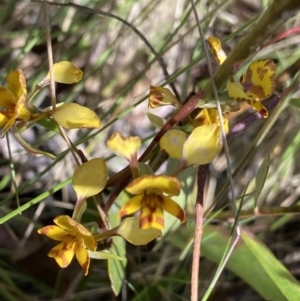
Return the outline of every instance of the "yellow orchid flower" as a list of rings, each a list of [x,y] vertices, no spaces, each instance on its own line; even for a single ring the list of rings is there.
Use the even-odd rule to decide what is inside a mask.
[[[181,105],[177,99],[169,89],[164,87],[154,86],[150,85],[150,90],[148,102],[148,109],[152,109],[163,106],[170,105],[180,108],[182,106]]]
[[[276,68],[275,63],[271,60],[259,60],[251,63],[247,70],[245,75],[242,75],[240,83],[234,82],[233,79],[227,83],[228,95],[233,99],[237,101],[242,101],[247,103],[252,106],[253,109],[260,113],[262,117],[267,118],[268,116],[268,111],[264,105],[259,102],[270,97],[273,93],[275,88]],[[209,48],[210,48],[217,63],[221,65],[226,59],[227,57],[221,46],[221,43],[217,37],[209,37],[207,40]]]
[[[8,88],[0,86],[0,127],[4,126],[3,133],[5,134],[10,127],[17,121],[27,121],[37,119],[46,114],[31,112],[27,105],[27,95],[26,80],[21,69],[12,71],[8,74],[7,79]],[[82,71],[75,67],[72,63],[65,61],[56,63],[53,67],[54,80],[61,83],[70,84],[78,82],[82,77]],[[80,127],[92,127],[100,128],[101,124],[98,119],[96,121],[92,120],[94,116],[88,114],[87,109],[84,112],[84,108],[77,105],[80,108],[74,108],[75,104],[68,104],[73,106],[70,110],[69,106],[61,113],[65,114],[69,111],[77,113],[79,110],[80,112],[79,116],[76,116]],[[41,88],[50,83],[49,74],[38,84],[31,96]],[[59,118],[59,111],[62,111],[62,108],[58,108],[52,115],[60,121],[63,118]],[[82,116],[89,119],[89,122],[85,122],[82,126]],[[73,120],[69,118],[71,120],[67,126],[72,128],[73,124],[72,125]]]
[[[268,117],[268,110],[260,102],[260,101],[270,97],[273,93],[275,88],[276,68],[275,63],[271,60],[262,60],[251,63],[247,70],[245,75],[242,76],[241,83],[227,82],[228,95],[232,98],[238,101],[244,101],[251,105],[253,109],[260,113],[263,118]]]
[[[27,96],[26,81],[23,73],[21,69],[19,69],[8,73],[7,80],[8,88],[0,86],[0,127],[4,126],[3,133],[5,134],[10,127],[18,120],[27,121],[30,119],[31,113],[26,107],[25,101]]]
[[[194,114],[194,116],[192,113],[192,121],[190,122],[193,126],[195,128],[199,126],[205,125],[209,125],[214,124],[220,125],[220,120],[217,109],[211,108],[203,108],[199,113],[199,111]],[[229,126],[228,119],[224,117],[223,116],[223,121],[225,129],[226,135],[229,131]]]
[[[191,121],[190,123],[194,128],[190,135],[176,129],[172,129],[166,132],[160,140],[159,144],[161,149],[166,151],[170,157],[177,159],[183,159],[188,166],[193,165],[201,165],[210,163],[220,152],[223,146],[221,136],[220,119],[216,109],[205,108],[193,115],[191,115]],[[228,118],[223,118],[223,121],[226,133],[229,132]]]
[[[79,223],[70,217],[65,215],[55,217],[54,222],[57,226],[51,225],[44,227],[38,230],[38,233],[45,235],[50,238],[54,240],[60,241],[62,242],[49,251],[48,256],[54,258],[60,267],[64,268],[68,266],[71,262],[75,254],[78,261],[84,271],[84,274],[87,275],[90,262],[90,258],[87,250],[95,251],[97,243],[91,232]]]
[[[215,37],[208,37],[207,39],[208,45],[215,59],[220,66],[225,60],[226,60],[227,56],[222,47],[221,43],[219,39]]]
[[[163,175],[156,176],[154,175],[144,175],[134,180],[126,187],[126,191],[135,196],[128,201],[120,210],[119,217],[121,217],[132,214],[141,209],[140,222],[140,228],[145,229],[154,228],[160,230],[164,229],[164,218],[163,209],[177,218],[182,222],[185,222],[185,213],[181,207],[169,197],[163,194],[172,195],[179,195],[181,187],[181,185],[178,179],[174,177]]]

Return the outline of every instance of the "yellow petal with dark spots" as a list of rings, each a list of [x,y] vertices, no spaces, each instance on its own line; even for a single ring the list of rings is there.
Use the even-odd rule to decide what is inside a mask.
[[[221,44],[220,40],[216,37],[209,37],[207,40],[209,47],[212,52],[215,59],[220,66],[223,62],[224,62],[227,57],[227,56],[223,50],[221,46]]]
[[[159,230],[163,230],[164,226],[164,217],[162,208],[158,206],[155,206],[157,207],[152,210],[148,207],[143,207],[142,210],[140,218],[140,227],[141,229],[145,229],[154,228]]]
[[[72,232],[76,232],[81,233],[86,235],[89,234],[91,235],[91,233],[79,223],[70,217],[66,215],[62,215],[55,218],[54,221],[58,226],[67,231]]]
[[[250,90],[246,92],[245,92],[243,87],[242,84],[229,82],[227,84],[228,95],[232,98],[238,101],[243,101],[247,103],[252,106],[252,108],[261,114],[264,118],[268,117],[268,110],[257,100],[259,99],[258,95],[264,92],[257,92],[259,91],[263,91],[262,87],[258,87],[261,89],[255,89],[256,93],[254,95],[253,93],[254,89],[252,86],[252,93]]]
[[[238,101],[242,101],[251,100],[245,92],[243,87],[240,83],[228,82],[227,83],[227,89],[229,97],[234,99]]]
[[[52,249],[49,251],[48,256],[54,258],[60,267],[64,268],[68,266],[71,262],[73,258],[75,250],[75,240],[68,242],[67,243],[63,242],[56,246]]]
[[[157,86],[151,86],[150,84],[150,90],[148,104],[148,108],[152,108],[150,109],[167,105],[171,105],[176,107],[180,107],[181,105],[177,99],[168,88],[161,87]]]
[[[143,194],[140,194],[130,199],[120,210],[118,214],[119,217],[121,217],[132,214],[139,210],[141,208],[142,204]]]
[[[256,96],[256,98],[260,99],[264,99],[270,97],[274,91],[275,87],[276,69],[275,63],[271,60],[261,60],[252,62],[247,70],[246,74],[244,78],[244,82],[251,83],[252,85],[250,88],[249,92]]]
[[[126,188],[127,191],[132,194],[136,195],[141,194],[147,190],[148,189],[155,189],[159,191],[159,193],[161,192],[172,195],[179,195],[181,187],[181,185],[178,179],[174,177],[162,175],[160,176],[149,175],[145,175],[136,179],[129,184]]]
[[[261,103],[257,101],[253,101],[252,108],[258,112],[263,118],[267,118],[268,116],[268,111],[266,107]]]
[[[186,221],[185,220],[185,213],[183,209],[174,201],[168,197],[167,196],[163,196],[162,199],[162,208],[167,212],[177,218],[182,222]]]

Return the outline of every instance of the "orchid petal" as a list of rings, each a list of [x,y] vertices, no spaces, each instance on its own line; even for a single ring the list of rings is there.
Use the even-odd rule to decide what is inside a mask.
[[[20,69],[12,71],[8,74],[7,79],[8,87],[14,98],[17,101],[22,98],[24,101],[25,102],[27,94],[26,83],[26,81],[22,70]]]
[[[8,90],[8,89],[2,86],[0,86],[0,109],[2,106],[4,110],[5,109],[9,111],[13,111],[17,100],[14,99],[11,94]]]
[[[189,136],[185,133],[179,130],[174,129],[166,132],[160,140],[159,144],[161,149],[166,151],[170,157],[177,159],[181,159],[182,155],[183,144],[184,144],[188,137]]]
[[[0,113],[0,127],[1,127],[5,124],[6,124],[9,119],[6,115],[1,112]]]
[[[63,61],[56,63],[53,65],[54,81],[57,82],[67,84],[71,84],[79,82],[82,78],[83,72],[70,62],[66,61]],[[50,79],[50,75],[48,72],[47,78]]]
[[[94,237],[95,236],[92,236],[82,235],[82,237],[84,244],[87,249],[91,251],[95,251],[97,246],[97,242]]]
[[[182,222],[186,221],[185,220],[185,213],[183,209],[174,201],[168,197],[166,196],[162,196],[162,208],[167,212],[177,218]]]
[[[263,118],[267,118],[268,116],[268,111],[266,107],[261,103],[257,101],[253,101],[252,108],[258,112]]]
[[[75,243],[74,241],[70,241],[68,242],[63,242],[56,246],[52,249],[49,251],[48,256],[54,258],[60,267],[64,268],[68,266],[71,262],[74,256],[74,251]]]
[[[107,140],[107,145],[110,150],[119,156],[125,157],[129,160],[136,154],[140,148],[141,144],[141,140],[138,136],[134,136],[126,137],[119,133],[120,132],[115,132],[115,134],[114,132],[108,141]]]
[[[140,209],[142,205],[143,194],[140,194],[130,199],[120,210],[118,215],[121,217],[134,213]]]
[[[181,187],[181,185],[178,179],[177,178],[163,175],[159,176],[147,175],[145,175],[138,178],[133,181],[126,187],[126,191],[127,191],[132,194],[137,195],[142,193],[148,189],[156,189],[164,193],[174,195],[179,195]]]
[[[65,230],[69,232],[74,232],[80,234],[81,236],[83,235],[90,236],[92,235],[90,231],[86,229],[86,228],[76,221],[70,217],[66,215],[62,215],[55,218],[54,221],[58,226]]]
[[[183,158],[187,163],[189,165],[202,165],[206,164],[211,163],[221,150],[222,148],[222,141],[220,137],[220,126],[214,124],[209,125],[205,125],[195,128],[184,145],[183,150]]]
[[[49,225],[51,226],[47,226],[40,229],[38,231],[39,234],[42,234],[50,238],[51,239],[59,241],[68,240],[73,237],[69,234],[70,233],[59,227],[54,225]]]
[[[244,90],[243,86],[239,83],[227,82],[227,89],[229,97],[234,99],[238,101],[241,101],[252,100],[244,91]]]
[[[95,112],[88,108],[75,103],[65,103],[58,107],[50,113],[56,122],[60,125],[67,129],[82,128],[101,128],[102,123],[98,117]]]
[[[141,229],[145,229],[154,228],[159,230],[163,230],[164,226],[164,217],[162,208],[159,206],[155,206],[157,207],[151,210],[148,206],[147,208],[146,206],[142,208],[142,210],[140,218],[140,227]]]
[[[84,275],[87,275],[88,273],[89,266],[90,262],[90,258],[87,250],[81,244],[77,242],[76,245],[76,249],[75,251],[76,257],[79,263],[83,269],[84,271]]]
[[[162,235],[161,231],[153,228],[143,229],[140,228],[140,221],[139,217],[129,217],[124,219],[121,223],[118,228],[118,234],[123,238],[132,244],[137,245],[143,245],[148,243],[154,239]]]
[[[220,40],[216,37],[209,37],[207,40],[209,47],[212,52],[215,59],[220,66],[224,61],[225,61],[227,57],[226,53],[222,49]]]
[[[276,72],[276,68],[275,63],[271,60],[258,60],[260,61],[255,61],[251,63],[246,72],[243,83],[244,82],[252,83],[251,84],[249,92],[256,98],[261,99],[261,100],[270,97],[274,91],[275,87]]]
[[[4,127],[3,129],[3,133],[4,135],[13,124],[15,121],[16,120],[14,116],[12,116],[7,122]]]

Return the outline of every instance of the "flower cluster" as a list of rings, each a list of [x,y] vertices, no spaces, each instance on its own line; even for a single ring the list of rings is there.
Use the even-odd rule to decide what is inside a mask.
[[[98,158],[89,160],[72,144],[72,150],[82,161],[75,170],[72,177],[72,182],[77,198],[72,217],[64,215],[54,218],[55,225],[48,225],[38,230],[38,233],[60,242],[48,252],[48,256],[55,259],[58,265],[63,268],[68,267],[75,255],[86,276],[88,272],[91,258],[119,260],[123,259],[107,251],[97,251],[98,242],[109,238],[120,237],[136,245],[145,244],[161,236],[166,224],[167,213],[174,217],[181,223],[185,223],[186,217],[184,209],[178,204],[176,199],[180,194],[182,189],[178,174],[192,165],[205,165],[211,163],[221,151],[223,146],[221,127],[225,128],[225,134],[229,133],[228,112],[240,108],[231,101],[222,103],[223,115],[219,115],[214,105],[200,104],[174,127],[161,117],[149,112],[146,114],[154,126],[159,127],[160,131],[155,138],[157,148],[153,149],[149,146],[149,155],[154,156],[161,152],[167,153],[170,157],[178,160],[178,168],[170,174],[155,174],[151,168],[151,164],[146,164],[149,158],[145,156],[137,157],[142,144],[140,138],[136,136],[125,137],[122,133],[114,132],[106,143],[109,150],[116,155],[125,158],[130,165],[109,179],[105,160]],[[74,103],[57,104],[44,110],[39,110],[29,102],[38,91],[50,83],[50,73],[38,83],[32,93],[28,96],[25,77],[21,69],[9,73],[7,77],[7,87],[0,86],[0,127],[3,127],[3,136],[10,129],[19,141],[29,152],[54,158],[54,155],[35,149],[21,138],[22,127],[28,127],[37,123],[48,128],[47,121],[51,123],[49,130],[53,128],[53,123],[58,129],[91,128],[100,129],[103,123],[92,110]],[[226,84],[228,96],[237,102],[246,102],[264,117],[268,117],[268,112],[261,102],[272,94],[275,88],[275,66],[272,60],[260,60],[252,63],[237,83],[232,77]],[[171,91],[165,87],[150,86],[148,105],[149,109],[170,105],[179,113],[184,107]],[[76,83],[82,79],[82,71],[69,62],[59,62],[53,65],[53,81],[68,84]],[[101,209],[103,215],[101,221],[106,225],[99,227],[99,221],[90,221],[94,224],[82,225],[81,220],[87,206],[87,202],[90,198],[103,201]],[[118,225],[112,228],[105,221],[107,211],[115,202],[122,190],[127,197],[118,210]],[[214,37],[210,37],[208,43],[217,62],[221,65],[226,59],[226,53],[222,50],[220,41]],[[102,194],[103,188],[115,186],[115,191],[105,201]]]

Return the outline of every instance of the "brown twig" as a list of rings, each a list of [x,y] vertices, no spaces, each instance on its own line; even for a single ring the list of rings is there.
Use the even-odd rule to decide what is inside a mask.
[[[298,26],[282,32],[278,34],[262,45],[260,49],[262,49],[272,44],[289,36],[290,35],[298,33],[300,33],[300,27]]]

